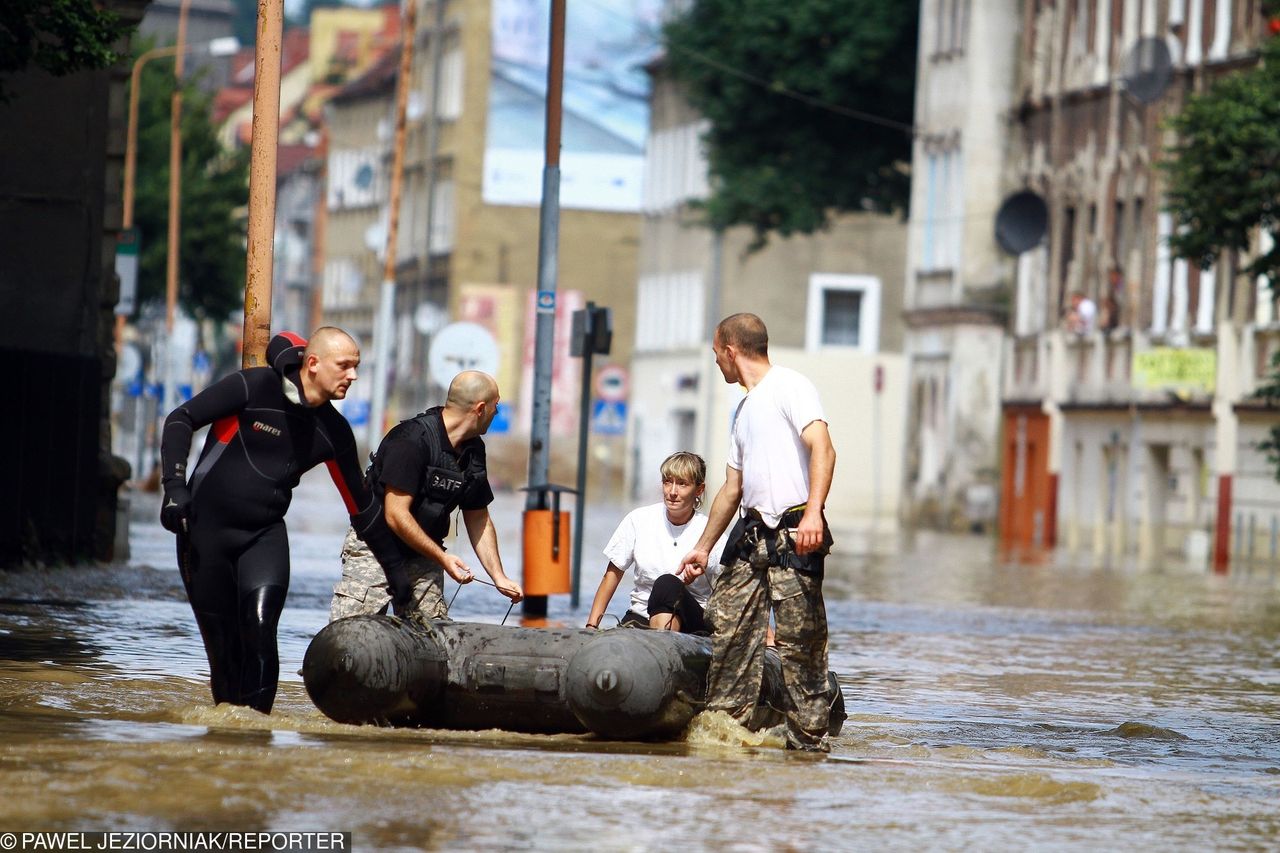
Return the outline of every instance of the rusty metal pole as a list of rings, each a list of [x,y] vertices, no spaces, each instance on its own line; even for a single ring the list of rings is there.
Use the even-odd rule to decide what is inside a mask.
[[[181,134],[182,93],[187,20],[191,0],[182,0],[174,49],[175,53],[174,79],[175,89],[171,99],[170,144],[170,156],[166,272],[166,301],[162,414],[166,414],[177,406],[173,337],[177,306],[180,247],[181,210],[180,206],[182,153]]]
[[[397,242],[406,145],[408,96],[412,85],[412,65],[416,34],[417,0],[406,0],[402,27],[403,37],[397,83],[396,118],[388,208],[388,216],[383,279],[381,285],[379,307],[374,326],[373,369],[373,385],[366,445],[376,447],[381,438],[388,391],[388,375],[391,359],[391,342],[394,332],[394,307],[396,290]]]
[[[255,62],[246,271],[242,367],[265,366],[265,353],[271,330],[271,300],[275,219],[276,183],[283,26],[283,0],[259,0]]]
[[[123,183],[121,231],[128,232],[134,227],[134,220],[138,125],[139,119],[141,76],[145,64],[155,58],[174,55],[177,51],[176,45],[150,49],[139,55],[133,65],[131,73]],[[118,355],[122,345],[123,331],[126,320],[125,314],[117,314],[115,320],[115,344]]]
[[[183,82],[187,20],[191,0],[182,0],[174,49],[175,54],[174,71],[175,89],[171,98],[169,203],[167,264],[166,269],[166,334],[172,335],[176,312],[180,247],[181,210],[180,206],[182,150],[181,137],[181,119],[183,100]]]
[[[323,295],[328,212],[327,203],[328,177],[327,161],[329,146],[328,121],[327,116],[321,125],[320,140],[317,150],[320,165],[317,171],[315,208],[313,214],[312,245],[312,289],[309,314],[309,329],[314,330],[323,324]]]
[[[544,509],[549,476],[551,396],[558,262],[560,161],[565,18],[565,0],[552,0],[546,102],[545,160],[540,214],[539,261],[537,284],[533,400],[526,510]],[[547,610],[546,596],[527,596],[522,603],[522,614],[527,617],[545,617]]]

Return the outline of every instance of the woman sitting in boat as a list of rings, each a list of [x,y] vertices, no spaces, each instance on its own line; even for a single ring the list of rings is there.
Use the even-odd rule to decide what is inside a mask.
[[[699,455],[681,450],[669,456],[661,465],[663,501],[633,510],[624,518],[603,551],[609,562],[594,598],[586,627],[597,628],[625,572],[632,568],[634,582],[629,609],[619,622],[621,626],[642,627],[691,633],[704,633],[709,630],[704,620],[704,609],[711,592],[713,577],[700,577],[687,586],[676,573],[682,557],[696,543],[707,523],[707,516],[697,511],[705,489],[706,463]],[[707,574],[719,569],[720,542],[712,554]]]

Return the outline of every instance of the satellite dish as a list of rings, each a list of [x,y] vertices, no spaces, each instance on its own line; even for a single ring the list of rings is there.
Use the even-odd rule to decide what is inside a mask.
[[[431,378],[439,385],[447,388],[456,375],[465,370],[476,370],[495,375],[498,369],[498,346],[492,334],[482,326],[467,321],[447,325],[437,333],[432,341],[428,355],[428,368]]]
[[[1008,253],[1018,255],[1040,244],[1047,230],[1048,222],[1048,211],[1046,203],[1040,195],[1029,190],[1024,190],[1007,197],[997,213],[995,224],[995,236],[999,245]]]
[[[1124,62],[1123,85],[1130,95],[1143,104],[1153,103],[1167,90],[1172,78],[1172,57],[1167,43],[1164,39],[1155,37],[1143,37],[1129,51]]]
[[[416,330],[423,335],[433,335],[447,324],[448,318],[445,310],[433,302],[425,301],[418,304],[413,315],[413,323]]]

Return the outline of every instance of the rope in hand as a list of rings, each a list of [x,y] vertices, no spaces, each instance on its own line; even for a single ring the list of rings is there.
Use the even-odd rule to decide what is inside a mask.
[[[463,584],[458,584],[456,589],[448,604],[448,609],[452,609],[453,603],[456,599],[458,594],[464,586]],[[472,581],[488,585],[497,589],[496,584],[473,575]],[[512,610],[516,602],[512,600],[506,613],[500,625],[504,625]]]

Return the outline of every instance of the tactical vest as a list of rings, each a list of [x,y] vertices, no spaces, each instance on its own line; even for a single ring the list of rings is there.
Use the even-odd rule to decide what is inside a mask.
[[[456,455],[456,470],[451,463],[455,455],[443,428],[439,407],[426,411],[405,422],[421,444],[426,464],[418,491],[413,497],[410,507],[415,520],[432,539],[440,543],[448,533],[450,515],[469,498],[477,487],[487,476],[480,454],[469,447]],[[370,483],[382,496],[381,475],[382,460],[379,454],[375,454],[370,469]]]

